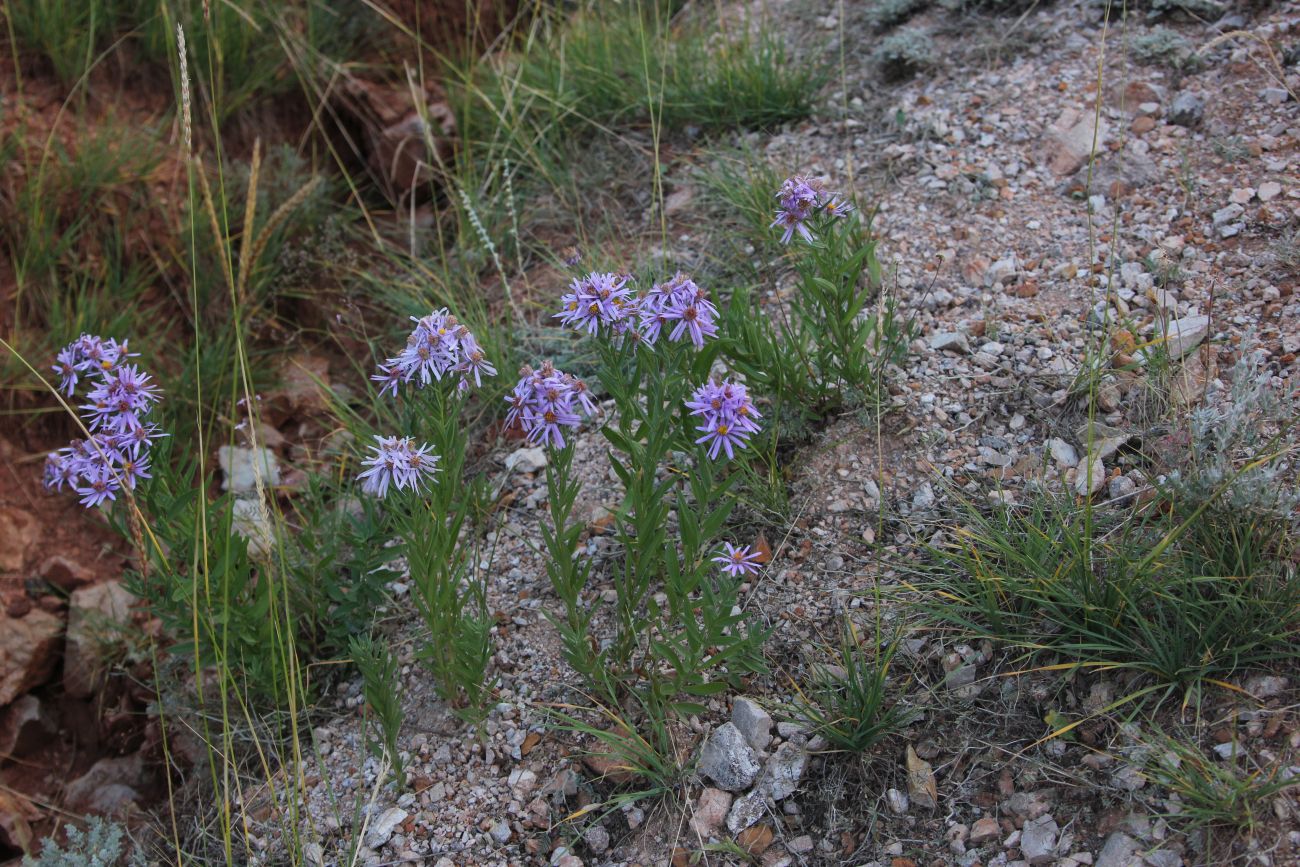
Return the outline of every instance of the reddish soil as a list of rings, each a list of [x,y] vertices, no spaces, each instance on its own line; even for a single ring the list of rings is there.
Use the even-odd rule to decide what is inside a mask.
[[[18,425],[9,418],[7,436],[0,437],[0,562],[0,605],[9,616],[17,616],[37,607],[63,616],[68,591],[122,575],[127,562],[125,547],[115,533],[86,513],[73,495],[48,493],[41,482],[44,453],[62,443],[64,425],[47,423]],[[0,789],[26,797],[45,817],[31,823],[37,836],[54,830],[50,808],[60,802],[63,784],[81,774],[100,757],[117,753],[101,724],[101,714],[112,710],[98,701],[80,702],[62,696],[60,665],[56,665],[49,684],[34,691],[51,717],[60,725],[59,736],[45,739],[37,750],[0,765]],[[123,740],[139,741],[133,734]]]
[[[95,513],[87,513],[71,492],[51,493],[42,486],[43,457],[76,435],[72,421],[50,409],[54,403],[38,389],[0,387],[0,548],[0,612],[16,618],[38,608],[65,617],[70,591],[120,577],[133,559],[130,546]],[[125,62],[101,63],[73,94],[37,62],[24,55],[18,68],[11,63],[16,54],[0,39],[0,51],[10,60],[0,63],[0,103],[13,108],[0,114],[0,142],[15,147],[0,179],[0,216],[19,217],[20,195],[37,171],[43,173],[42,199],[63,226],[85,217],[84,204],[49,182],[61,154],[74,154],[88,142],[105,142],[95,131],[113,130],[107,141],[125,148],[136,143],[117,131],[158,129],[176,115],[172,90],[158,75]],[[0,758],[0,812],[25,812],[35,840],[58,832],[66,786],[100,759],[140,752],[146,763],[159,766],[156,734],[143,711],[151,697],[149,671],[116,672],[99,694],[83,702],[64,694],[60,659],[46,682],[32,690],[59,731],[19,757]],[[140,214],[124,242],[127,256],[165,265],[185,259],[177,239],[188,180],[176,121],[162,128],[150,171],[106,192],[96,209]],[[515,0],[491,0],[476,5],[472,23],[462,0],[391,0],[392,15],[421,37],[421,50],[454,55],[480,49],[499,37],[519,12]],[[266,149],[279,141],[301,144],[310,135],[314,108],[297,96],[252,106],[221,130],[223,158],[247,161],[256,140]],[[44,326],[45,310],[19,308],[18,279],[7,242],[0,263],[0,334],[8,340]],[[395,103],[404,117],[413,113],[405,86],[388,91],[380,84],[380,99]],[[165,303],[174,290],[165,274],[157,287],[158,301]],[[213,153],[202,126],[194,131],[198,152]],[[0,864],[22,854],[6,847],[0,827]],[[89,262],[98,258],[95,250],[78,250]],[[140,787],[146,801],[163,793]],[[332,136],[354,133],[341,127]]]

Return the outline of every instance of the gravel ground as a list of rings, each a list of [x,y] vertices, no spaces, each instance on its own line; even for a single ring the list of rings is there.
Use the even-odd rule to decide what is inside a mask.
[[[828,86],[823,116],[755,142],[779,170],[821,175],[880,207],[875,223],[896,295],[921,328],[906,369],[891,382],[891,410],[878,425],[853,414],[834,420],[789,461],[792,521],[772,543],[774,559],[746,591],[745,605],[774,629],[768,648],[773,671],[683,725],[689,754],[701,756],[697,778],[674,799],[564,820],[609,793],[609,784],[575,755],[584,744],[543,726],[542,704],[573,699],[578,680],[565,666],[545,610],[559,610],[533,545],[546,488],[534,454],[497,455],[501,484],[513,497],[489,543],[499,698],[479,737],[440,704],[410,651],[422,628],[399,582],[389,620],[404,663],[408,788],[379,787],[359,729],[360,683],[343,684],[328,700],[337,717],[316,729],[303,823],[317,864],[351,864],[347,846],[365,823],[356,864],[622,864],[742,863],[718,847],[695,862],[686,857],[710,841],[732,841],[761,864],[1168,865],[1213,861],[1202,839],[1179,836],[1163,818],[1167,797],[1142,778],[1132,729],[1109,724],[1079,740],[1039,743],[1047,710],[1102,707],[1116,686],[1104,678],[1066,680],[1044,673],[1011,677],[1003,652],[920,629],[908,632],[896,675],[910,696],[927,698],[925,713],[865,763],[845,762],[781,715],[791,683],[816,662],[846,612],[864,623],[910,621],[899,567],[949,522],[955,495],[1000,508],[1044,486],[1121,502],[1149,486],[1150,461],[1124,443],[1159,443],[1171,415],[1223,394],[1220,376],[1248,337],[1283,387],[1294,387],[1300,324],[1295,241],[1300,221],[1300,116],[1296,65],[1279,75],[1252,37],[1229,36],[1205,50],[1203,68],[1192,75],[1135,63],[1130,42],[1156,25],[1141,16],[1105,29],[1098,5],[1076,2],[1034,8],[1022,18],[964,19],[933,9],[908,24],[933,32],[939,65],[915,79],[886,88],[867,55],[878,38],[863,4],[804,4],[789,0],[767,9],[789,20],[793,39],[808,53],[851,46],[844,76]],[[1298,763],[1295,677],[1248,685],[1263,704],[1222,696],[1201,710],[1260,759],[1284,767]],[[1087,490],[1086,405],[1071,389],[1099,327],[1112,334],[1109,354],[1135,361],[1144,345],[1169,341],[1168,370],[1111,370],[1097,392],[1101,433],[1118,438]],[[1253,16],[1219,22],[1162,21],[1199,46],[1238,28],[1284,49],[1300,40],[1300,6],[1280,2]],[[597,431],[578,436],[579,465],[590,474],[578,512],[594,523],[587,551],[598,559],[614,545],[598,520],[618,496]],[[1300,858],[1295,801],[1279,800],[1272,820],[1238,848],[1238,863],[1286,865]],[[705,246],[703,230],[685,224],[679,236],[685,258]],[[267,863],[275,863],[279,844],[266,832]],[[889,591],[877,613],[874,590]]]

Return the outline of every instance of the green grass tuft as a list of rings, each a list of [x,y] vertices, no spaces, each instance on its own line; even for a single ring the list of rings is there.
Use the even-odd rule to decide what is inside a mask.
[[[648,4],[579,12],[563,24],[549,19],[537,23],[517,54],[455,70],[451,88],[461,134],[476,150],[503,155],[525,165],[536,163],[572,130],[614,132],[621,127],[650,125],[672,131],[695,127],[703,131],[764,128],[805,117],[812,111],[814,95],[829,76],[828,65],[795,58],[786,41],[768,28],[721,31],[693,21],[670,21],[664,11]]]
[[[825,738],[834,749],[861,754],[905,726],[916,716],[916,712],[889,697],[888,671],[898,647],[898,638],[885,642],[878,637],[869,642],[859,640],[853,627],[847,623],[835,652],[835,666],[818,666],[813,679],[799,694],[793,708],[793,715],[797,721],[811,725],[813,732]]]
[[[1282,563],[1272,562],[1244,575],[1217,569],[1191,545],[1203,511],[1178,524],[1095,526],[1088,512],[1045,494],[1022,509],[985,514],[968,506],[965,523],[949,544],[933,551],[935,561],[925,586],[934,596],[927,608],[935,620],[1021,648],[1038,664],[1126,670],[1145,678],[1131,698],[1153,693],[1190,700],[1207,682],[1224,680],[1242,671],[1296,658],[1295,641],[1300,635],[1300,590]],[[1234,559],[1244,563],[1253,557],[1240,549]],[[1238,539],[1239,545],[1250,546],[1253,540]]]
[[[1253,833],[1260,823],[1272,814],[1271,804],[1280,794],[1300,787],[1300,779],[1280,765],[1270,768],[1242,769],[1241,764],[1249,764],[1251,759],[1241,756],[1226,760],[1207,755],[1197,746],[1157,732],[1152,743],[1157,753],[1145,773],[1147,777],[1169,791],[1176,806],[1168,819],[1186,829],[1207,829],[1224,828]]]

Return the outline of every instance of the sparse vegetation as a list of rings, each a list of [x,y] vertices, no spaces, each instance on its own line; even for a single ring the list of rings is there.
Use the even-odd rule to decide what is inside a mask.
[[[1130,47],[1137,62],[1146,65],[1164,65],[1181,72],[1193,72],[1200,66],[1201,60],[1190,41],[1177,32],[1164,27],[1155,27],[1149,31],[1132,37]]]
[[[861,754],[904,727],[917,716],[918,711],[903,705],[890,694],[889,670],[898,649],[898,640],[882,640],[882,635],[866,641],[850,622],[845,627],[831,664],[815,663],[811,665],[812,678],[800,691],[792,710],[795,721],[810,725],[813,732],[825,738],[834,749]]]
[[[1295,815],[1296,745],[1288,740],[1299,634],[1293,249],[1276,96],[1224,125],[1206,105],[1205,136],[1133,126],[1133,148],[1184,186],[1148,183],[1137,197],[1110,187],[1084,212],[1039,163],[1059,142],[1025,125],[1113,91],[1109,42],[1094,83],[1072,77],[1096,30],[1021,0],[876,0],[864,6],[739,8],[666,0],[609,3],[13,0],[2,11],[15,76],[0,126],[0,381],[6,390],[4,466],[18,493],[0,493],[0,691],[26,695],[0,705],[0,855],[33,864],[345,864],[401,860],[837,864],[1011,858],[1002,819],[1014,817],[1024,860],[1041,863],[1123,842],[1201,862],[1288,846],[1276,830]],[[1202,67],[1185,36],[1160,26],[1127,40],[1137,63],[1165,65],[1177,91],[1237,93],[1244,63]],[[1215,3],[1162,0],[1138,11],[1210,16]],[[1131,815],[1120,830],[1098,831],[1119,790]],[[1217,232],[1227,182],[1242,225]],[[128,824],[64,822],[81,813],[116,815]],[[1164,337],[1171,319],[1185,322],[1189,346]],[[1070,817],[1047,790],[1068,779]],[[1052,825],[1056,850],[1033,853]]]
[[[1201,829],[1208,831],[1253,831],[1272,811],[1272,801],[1300,786],[1300,779],[1281,768],[1249,767],[1249,758],[1234,755],[1227,759],[1209,756],[1195,744],[1158,732],[1152,740],[1153,756],[1147,772],[1151,779],[1169,791],[1172,797],[1171,821],[1186,828]],[[1244,752],[1232,745],[1231,753]]]
[[[925,31],[913,28],[904,28],[882,39],[873,52],[872,57],[886,79],[895,81],[911,77],[928,68],[934,63],[934,49],[932,40]]]
[[[904,23],[929,5],[929,0],[879,0],[870,7],[868,17],[877,28],[883,29],[897,26]]]
[[[1222,536],[1200,522],[1209,520],[1204,511],[1190,513],[1182,521],[1158,529],[1129,526],[1108,527],[1100,534],[1087,513],[1049,500],[1039,500],[1024,514],[1004,512],[989,516],[972,513],[949,547],[936,552],[938,570],[953,576],[928,585],[936,595],[930,611],[938,619],[972,632],[1011,643],[1040,665],[1059,659],[1079,666],[1127,670],[1147,678],[1134,681],[1133,701],[1149,695],[1189,702],[1211,681],[1287,659],[1300,626],[1295,614],[1299,600],[1285,564],[1262,555],[1255,536]],[[1199,541],[1208,535],[1225,545],[1216,562],[1207,562]],[[1251,562],[1258,567],[1245,575],[1230,567]]]
[[[147,863],[144,855],[127,841],[125,829],[119,824],[95,816],[89,820],[84,830],[76,826],[68,826],[66,847],[61,847],[55,842],[46,842],[38,858],[26,857],[23,861],[24,867],[143,867]]]

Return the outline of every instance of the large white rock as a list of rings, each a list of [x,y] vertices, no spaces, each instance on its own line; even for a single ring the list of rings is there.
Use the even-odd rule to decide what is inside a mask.
[[[397,828],[408,816],[407,811],[399,807],[392,807],[385,811],[372,821],[366,832],[364,840],[365,845],[372,849],[378,849],[389,841]]]

